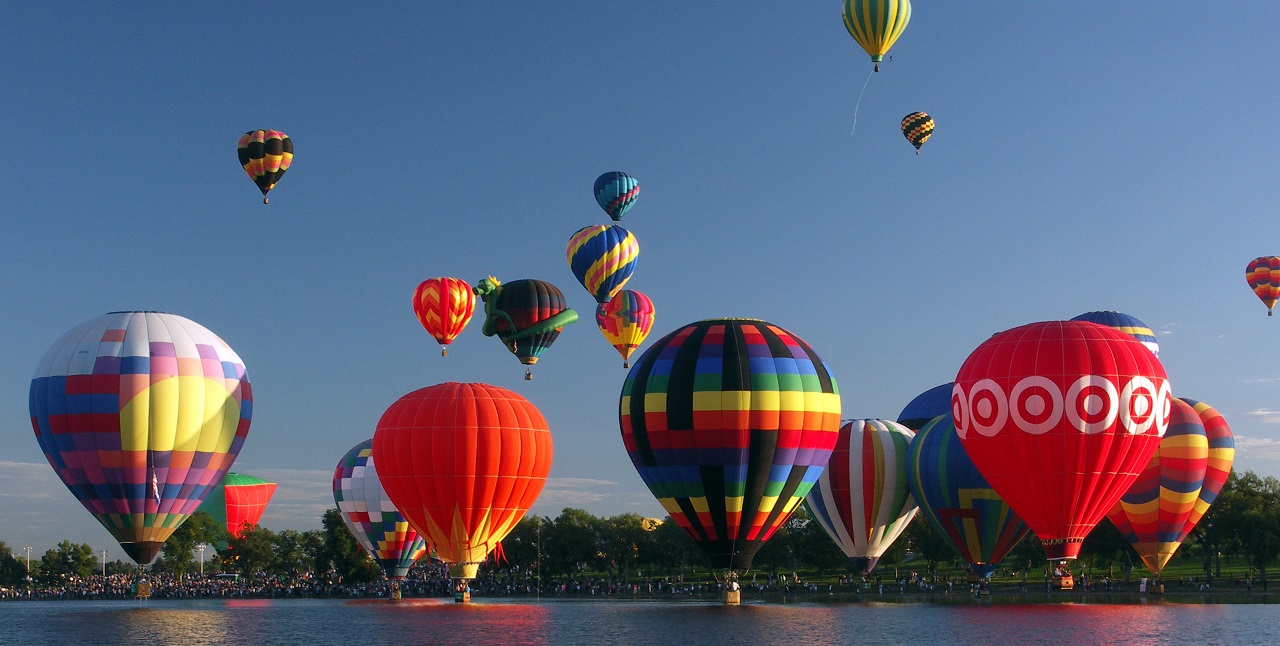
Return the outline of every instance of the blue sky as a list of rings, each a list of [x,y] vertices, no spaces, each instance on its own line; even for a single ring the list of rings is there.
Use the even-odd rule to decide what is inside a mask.
[[[244,358],[255,393],[253,428],[233,470],[281,482],[262,524],[272,530],[318,528],[336,460],[371,433],[384,408],[410,390],[445,381],[481,381],[513,389],[537,404],[551,425],[557,451],[551,477],[534,513],[554,516],[570,505],[601,515],[662,513],[625,456],[615,414],[625,370],[592,322],[593,301],[567,268],[563,247],[575,229],[607,220],[590,193],[597,174],[621,169],[640,179],[641,197],[622,222],[640,239],[641,259],[628,287],[648,293],[658,309],[652,340],[683,324],[717,315],[763,318],[804,337],[826,361],[840,385],[845,417],[893,417],[918,393],[951,379],[968,353],[992,333],[1022,324],[1111,308],[1137,316],[1157,331],[1175,395],[1206,401],[1224,413],[1238,437],[1237,467],[1280,476],[1280,371],[1275,360],[1280,318],[1268,317],[1243,280],[1249,259],[1280,253],[1274,230],[1278,160],[1270,122],[1280,99],[1280,7],[1272,3],[1139,3],[915,2],[912,21],[853,113],[871,63],[843,29],[839,2],[630,3],[590,2],[101,4],[12,2],[0,6],[0,319],[0,541],[41,552],[63,538],[124,554],[57,479],[33,437],[27,410],[28,384],[41,355],[66,329],[110,310],[143,309],[179,313],[215,331]],[[474,282],[487,275],[553,281],[580,314],[525,382],[521,365],[473,321],[445,359],[418,324],[408,302],[418,281],[447,274]],[[238,136],[253,128],[283,129],[295,141],[296,160],[265,206],[234,158]],[[919,109],[934,116],[938,129],[918,157],[898,130],[900,118]]]

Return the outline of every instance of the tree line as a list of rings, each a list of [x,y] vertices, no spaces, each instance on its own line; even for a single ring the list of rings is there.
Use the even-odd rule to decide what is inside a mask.
[[[578,508],[565,508],[556,518],[529,516],[521,521],[481,569],[481,577],[503,570],[527,576],[568,579],[598,575],[628,583],[639,578],[670,579],[711,570],[709,562],[694,541],[668,517],[661,522],[630,513],[600,518]],[[324,513],[320,530],[275,532],[255,525],[232,537],[210,515],[198,511],[174,532],[150,570],[181,575],[198,572],[233,572],[247,577],[315,575],[349,583],[364,583],[380,579],[381,571],[350,534],[335,507]],[[1175,560],[1195,560],[1208,579],[1221,575],[1222,559],[1242,561],[1265,581],[1267,569],[1280,554],[1280,480],[1248,471],[1231,476],[1209,511],[1180,548]],[[805,572],[820,578],[850,573],[850,562],[803,506],[755,555],[753,570],[770,574]],[[924,519],[918,517],[880,560],[880,567],[890,571],[911,561],[911,567],[933,572],[939,567],[964,569],[957,556]],[[104,572],[104,565],[91,545],[63,541],[30,562],[32,581],[51,585],[70,576],[85,577]],[[1104,520],[1085,540],[1077,567],[1120,568],[1127,574],[1142,564],[1136,553],[1110,523]],[[1048,565],[1035,534],[1030,534],[1006,557],[1002,568],[1034,577]],[[17,586],[28,577],[26,558],[0,540],[0,585]],[[106,574],[134,573],[134,565],[119,560],[104,564]]]

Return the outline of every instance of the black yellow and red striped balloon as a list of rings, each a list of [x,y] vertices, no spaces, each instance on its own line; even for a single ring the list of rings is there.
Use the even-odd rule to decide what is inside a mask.
[[[935,127],[935,121],[925,112],[914,112],[904,117],[901,123],[901,130],[909,142],[915,147],[918,155],[921,147],[931,136]]]
[[[259,188],[264,196],[264,204],[268,203],[267,196],[290,166],[294,152],[292,140],[282,131],[259,129],[245,133],[238,141],[238,158],[245,171]]]

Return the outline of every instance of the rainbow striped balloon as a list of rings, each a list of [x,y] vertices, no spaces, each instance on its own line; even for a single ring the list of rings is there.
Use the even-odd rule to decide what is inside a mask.
[[[1208,404],[1191,399],[1181,398],[1182,401],[1192,406],[1202,421],[1208,441],[1208,461],[1203,485],[1200,490],[1197,502],[1188,520],[1189,526],[1193,527],[1200,521],[1223,488],[1231,473],[1235,454],[1233,434],[1224,417]]]
[[[139,565],[150,563],[173,531],[193,513],[231,467],[247,436],[252,412],[252,394],[244,364],[233,350],[211,331],[182,316],[155,312],[113,312],[82,323],[58,339],[41,359],[30,385],[29,406],[32,424],[41,449],[64,483]]]
[[[907,448],[916,433],[895,422],[875,419],[846,421],[840,428],[837,442],[828,467],[809,494],[806,502],[814,517],[862,574],[869,573],[886,550],[903,532],[919,510],[907,483]]]
[[[1260,300],[1267,306],[1268,316],[1272,315],[1273,308],[1280,297],[1280,256],[1262,256],[1249,262],[1246,269],[1246,279],[1249,286]]]
[[[947,413],[928,422],[917,432],[908,449],[908,481],[911,492],[927,521],[953,550],[969,563],[974,573],[981,577],[989,577],[1001,561],[1029,532],[1029,528],[988,484],[963,449],[951,415]]]
[[[566,254],[569,266],[577,279],[599,303],[606,303],[624,286],[634,271],[639,252],[638,241],[630,232],[618,225],[592,225],[579,230],[572,235],[567,246]]]
[[[1196,524],[1190,520],[1198,505],[1208,470],[1210,447],[1203,420],[1194,407],[1185,400],[1174,398],[1168,431],[1161,440],[1156,453],[1115,507],[1108,513],[1108,517],[1119,531],[1133,546],[1151,572],[1158,575]]]
[[[637,471],[672,519],[703,548],[715,568],[748,569],[755,553],[791,515],[820,476],[831,455],[839,430],[840,398],[834,378],[810,346],[790,332],[758,319],[713,319],[686,325],[665,336],[641,355],[624,382],[620,400],[620,425],[623,442]]]
[[[373,440],[369,439],[350,449],[338,463],[333,476],[333,495],[343,521],[358,543],[368,552],[391,579],[405,579],[409,570],[426,551],[426,542],[412,527],[386,495],[378,477],[373,457]]]

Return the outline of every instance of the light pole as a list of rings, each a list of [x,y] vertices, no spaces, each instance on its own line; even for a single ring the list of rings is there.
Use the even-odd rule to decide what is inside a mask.
[[[105,579],[106,575],[106,551],[105,549],[101,551],[101,557],[102,575]]]
[[[30,571],[31,553],[32,547],[25,547],[26,555],[26,562],[27,576],[28,582],[30,579]]]
[[[204,553],[206,548],[206,544],[201,543],[197,545],[197,550],[199,554],[200,563],[199,570],[201,576],[203,576],[203,567]]]

